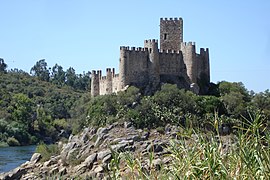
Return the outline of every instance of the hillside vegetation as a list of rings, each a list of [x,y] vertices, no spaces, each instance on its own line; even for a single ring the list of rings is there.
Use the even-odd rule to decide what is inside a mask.
[[[90,73],[76,75],[74,69],[70,68],[65,71],[59,64],[49,69],[45,60],[38,61],[31,69],[31,75],[21,70],[6,70],[7,66],[1,58],[0,67],[0,143],[12,145],[22,145],[36,143],[41,140],[47,142],[54,142],[63,137],[68,137],[70,133],[76,134],[81,131],[83,127],[92,126],[103,126],[118,121],[120,122],[129,121],[137,128],[158,128],[161,130],[167,124],[180,125],[184,127],[198,128],[204,131],[213,131],[213,127],[211,126],[218,117],[220,128],[225,128],[228,134],[233,131],[233,126],[239,125],[252,114],[259,113],[263,118],[267,127],[269,126],[270,112],[270,94],[269,90],[259,93],[255,93],[246,89],[242,83],[219,82],[218,84],[212,84],[208,96],[198,96],[189,91],[178,89],[175,85],[165,84],[161,87],[160,91],[155,92],[152,96],[144,96],[136,87],[129,87],[127,91],[116,94],[100,96],[93,98],[90,97],[89,89],[90,83]]]
[[[124,178],[141,179],[197,179],[224,179],[267,178],[270,174],[270,147],[270,91],[255,93],[246,89],[242,83],[230,82],[223,81],[216,84],[211,84],[208,95],[201,96],[182,89],[178,89],[176,85],[166,84],[162,85],[159,91],[155,92],[150,96],[143,95],[138,88],[130,86],[126,91],[115,94],[93,97],[89,97],[90,73],[78,75],[72,67],[65,71],[57,64],[52,68],[48,68],[45,60],[38,61],[33,67],[30,74],[20,70],[6,70],[7,66],[0,58],[0,145],[25,145],[39,143],[37,151],[30,160],[11,172],[0,174],[0,178],[3,177],[12,179],[20,177],[27,179],[52,178],[101,178],[118,179]],[[57,144],[49,144],[57,141]]]
[[[35,144],[41,140],[49,143],[57,141],[62,137],[68,137],[71,131],[71,127],[69,121],[72,117],[72,109],[74,102],[88,92],[88,87],[90,82],[89,75],[76,75],[74,69],[72,73],[64,72],[60,66],[56,65],[50,73],[45,60],[40,60],[31,70],[32,76],[21,70],[16,69],[7,71],[6,68],[2,68],[0,72],[0,139],[1,145],[20,145]],[[2,59],[1,61],[1,68],[5,65]]]

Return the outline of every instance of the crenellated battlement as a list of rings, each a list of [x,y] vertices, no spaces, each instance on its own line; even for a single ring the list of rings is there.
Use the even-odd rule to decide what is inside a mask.
[[[197,44],[194,42],[182,42],[181,44],[181,48],[182,47],[195,46]]]
[[[150,40],[145,40],[144,43],[158,43],[158,40],[156,39],[148,39]]]
[[[181,21],[182,23],[183,19],[181,18],[182,17],[178,18],[174,17],[176,18],[163,18],[165,19],[161,18],[160,17],[160,21],[165,22],[165,23],[168,22],[176,22]]]
[[[209,52],[209,48],[200,48],[200,54],[204,54]]]
[[[181,51],[178,50],[178,51],[173,50],[169,49],[164,50],[166,49],[161,49],[160,48],[159,53],[163,54],[161,53],[172,54],[181,54]]]
[[[120,50],[124,51],[135,52],[147,52],[148,50],[148,48],[139,47],[135,48],[137,47],[131,47],[131,48],[128,46],[122,46],[121,45]]]

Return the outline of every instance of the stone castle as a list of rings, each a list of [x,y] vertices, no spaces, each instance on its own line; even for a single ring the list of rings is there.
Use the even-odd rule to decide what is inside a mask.
[[[120,53],[119,74],[115,74],[115,69],[106,68],[106,76],[102,76],[101,70],[96,71],[92,71],[91,78],[91,95],[94,96],[115,93],[124,90],[129,86],[135,86],[144,91],[155,90],[159,88],[161,84],[166,83],[177,84],[178,87],[190,90],[198,94],[203,94],[207,92],[210,82],[209,52],[208,48],[200,48],[200,53],[196,53],[195,42],[183,42],[183,18],[160,18],[160,50],[158,47],[158,40],[144,40],[144,47],[137,47],[139,48],[120,46]]]

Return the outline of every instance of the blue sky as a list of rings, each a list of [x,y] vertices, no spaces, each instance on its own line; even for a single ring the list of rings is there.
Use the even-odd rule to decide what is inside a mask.
[[[184,41],[196,41],[197,52],[201,46],[210,48],[211,81],[215,83],[224,80],[234,82],[243,82],[248,89],[257,92],[270,89],[270,60],[269,56],[270,44],[270,0],[252,0],[238,1],[228,0],[224,1],[200,0],[169,0],[165,1],[153,0],[140,0],[132,1],[122,0],[108,1],[102,0],[98,1],[82,0],[16,0],[8,1],[0,0],[1,9],[0,22],[0,58],[4,58],[9,67],[22,69],[28,72],[38,60],[45,59],[51,68],[56,62],[65,69],[72,67],[79,73],[96,69],[104,70],[108,67],[114,67],[118,70],[119,52],[119,45],[141,47],[145,39],[159,39],[159,18],[164,17],[182,17],[184,21]]]

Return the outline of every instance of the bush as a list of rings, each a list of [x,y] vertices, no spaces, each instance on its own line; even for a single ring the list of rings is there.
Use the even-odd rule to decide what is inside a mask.
[[[15,138],[13,137],[9,137],[7,140],[7,144],[10,146],[19,146],[20,145],[19,141]]]
[[[0,140],[0,147],[8,147],[9,145],[5,142],[1,142]]]
[[[60,151],[57,145],[55,144],[47,145],[43,143],[39,144],[36,148],[36,152],[41,154],[42,156],[41,162],[42,160],[43,162],[49,160],[50,157],[56,155],[57,155],[61,152]]]

